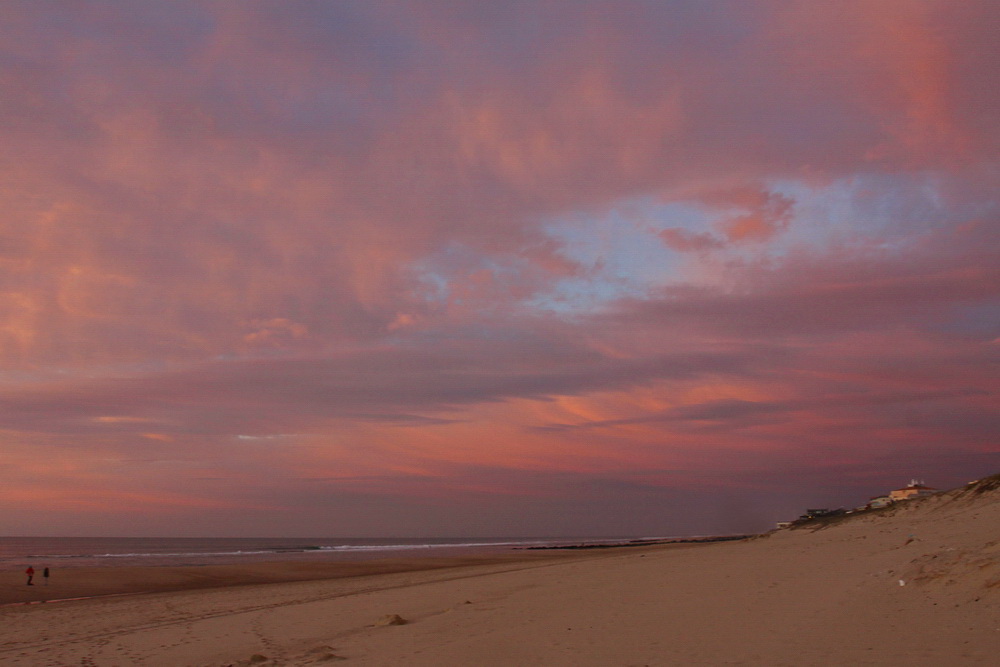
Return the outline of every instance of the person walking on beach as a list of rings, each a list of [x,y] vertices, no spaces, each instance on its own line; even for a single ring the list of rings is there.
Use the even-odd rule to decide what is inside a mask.
[[[43,574],[44,584],[47,586],[49,582],[50,571],[48,567],[43,568]]]
[[[33,585],[33,577],[35,572],[32,566],[29,565],[25,572],[27,576],[27,585]]]

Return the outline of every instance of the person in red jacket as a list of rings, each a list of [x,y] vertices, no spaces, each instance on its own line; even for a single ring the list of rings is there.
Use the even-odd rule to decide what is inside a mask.
[[[30,566],[26,569],[25,573],[27,576],[27,585],[33,585],[32,581],[34,573],[34,568]]]

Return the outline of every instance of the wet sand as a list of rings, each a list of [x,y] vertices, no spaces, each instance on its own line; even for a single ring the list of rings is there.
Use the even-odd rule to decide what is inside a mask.
[[[216,565],[135,567],[90,567],[55,569],[47,586],[37,571],[33,586],[25,586],[26,578],[21,572],[3,572],[0,576],[0,606],[52,602],[74,598],[171,592],[250,585],[314,581],[407,572],[546,560],[564,555],[559,549],[542,553],[522,550],[507,553],[437,557],[403,557],[355,561],[297,562],[282,561]]]

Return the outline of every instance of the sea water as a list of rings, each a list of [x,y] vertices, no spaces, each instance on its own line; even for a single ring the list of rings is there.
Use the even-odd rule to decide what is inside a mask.
[[[637,538],[610,537],[562,538],[249,538],[31,537],[0,537],[0,570],[33,565],[37,571],[43,568],[204,565],[272,561],[352,561],[391,557],[444,556],[496,553],[534,547],[549,547],[579,544],[623,544]]]

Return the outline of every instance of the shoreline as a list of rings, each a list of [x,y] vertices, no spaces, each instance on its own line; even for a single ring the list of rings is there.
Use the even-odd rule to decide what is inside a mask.
[[[582,550],[628,548],[677,544],[703,544],[744,540],[760,536],[760,533],[735,535],[691,537],[689,538],[635,539],[622,543],[606,543],[598,542],[561,545],[516,547],[517,550],[534,551],[567,550]]]

